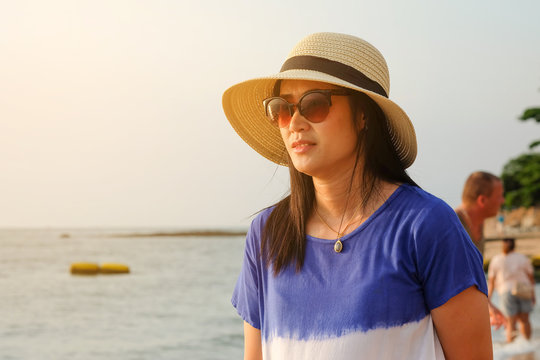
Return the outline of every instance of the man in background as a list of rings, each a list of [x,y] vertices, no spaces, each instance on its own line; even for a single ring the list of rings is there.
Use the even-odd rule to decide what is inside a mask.
[[[475,245],[483,255],[484,249],[484,238],[483,229],[485,219],[496,216],[504,202],[503,189],[502,181],[496,176],[490,173],[481,171],[478,171],[471,174],[466,181],[464,187],[462,195],[462,203],[455,210],[461,222]]]
[[[467,179],[465,183],[462,195],[462,203],[455,210],[462,224],[468,233],[472,241],[483,256],[485,239],[483,229],[485,219],[495,216],[499,211],[501,206],[504,202],[503,189],[503,185],[500,178],[490,173],[481,171],[478,171],[471,174]],[[501,326],[508,328],[507,318],[501,312],[498,308],[491,303],[488,298],[490,320],[492,325],[497,329]]]

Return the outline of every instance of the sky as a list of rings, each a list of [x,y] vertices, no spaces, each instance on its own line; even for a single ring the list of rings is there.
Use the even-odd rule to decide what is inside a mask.
[[[309,1],[178,1],[94,0],[0,1],[0,227],[85,227],[246,228],[255,212],[280,200],[288,191],[288,171],[261,157],[238,137],[222,113],[221,96],[228,87],[245,80],[278,72],[289,51],[307,34],[324,31],[346,33],[368,40],[383,53],[390,69],[390,98],[406,110],[416,129],[419,155],[408,173],[421,187],[446,201],[452,207],[459,205],[462,186],[469,173],[481,169],[500,175],[505,162],[525,152],[530,141],[540,138],[540,124],[516,120],[526,107],[540,106],[540,2],[535,0],[513,1],[486,0],[404,1],[399,0]]]

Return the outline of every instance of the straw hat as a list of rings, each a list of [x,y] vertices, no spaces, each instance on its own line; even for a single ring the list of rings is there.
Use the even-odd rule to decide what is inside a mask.
[[[279,73],[271,76],[249,80],[233,86],[226,90],[222,98],[224,111],[230,123],[243,140],[263,156],[280,165],[287,165],[286,149],[282,140],[279,129],[266,118],[262,103],[264,99],[272,96],[276,81],[286,79],[319,81],[355,90],[366,94],[377,103],[387,117],[392,142],[399,157],[406,168],[414,162],[417,150],[416,138],[414,128],[406,113],[396,104],[388,99],[389,89],[389,72],[382,54],[368,42],[353,36],[335,33],[316,33],[303,38],[291,51]]]

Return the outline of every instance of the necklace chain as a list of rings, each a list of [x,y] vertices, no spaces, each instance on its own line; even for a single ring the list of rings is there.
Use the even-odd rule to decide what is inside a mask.
[[[341,239],[349,226],[353,223],[354,215],[357,212],[358,208],[353,212],[353,216],[343,230],[342,234],[341,229],[351,195],[352,186],[353,184],[353,180],[357,164],[358,164],[358,158],[357,156],[354,166],[348,189],[348,191],[344,209],[343,214],[342,214],[338,231],[335,231],[321,216],[318,211],[318,206],[315,206],[315,210],[317,214],[322,221],[329,229],[337,234],[337,238],[334,245],[334,251],[339,254],[343,249],[343,245]]]
[[[346,208],[342,216],[340,224],[338,231],[337,231],[330,226],[319,213],[316,205],[315,210],[315,211],[317,215],[324,224],[332,231],[337,234],[337,240],[341,239],[344,236],[347,229],[353,222],[354,224],[354,215],[351,219],[347,224],[343,230],[343,232],[341,232],[341,227],[344,219]],[[356,210],[353,214],[353,216],[356,212]]]
[[[340,223],[338,231],[335,231],[323,218],[318,211],[317,206],[315,206],[315,211],[318,216],[321,220],[329,229],[337,234],[337,236],[336,240],[334,244],[334,250],[336,253],[340,253],[343,249],[343,244],[341,241],[341,239],[344,235],[347,229],[350,225],[354,223],[354,215],[358,210],[360,206],[356,208],[354,212],[353,211],[353,216],[347,224],[343,230],[343,232],[341,232],[341,226],[342,226],[346,211],[347,207],[348,201],[347,201]],[[362,221],[363,217],[359,219]]]
[[[329,229],[337,234],[338,239],[342,238],[346,230],[350,224],[346,224],[348,225],[344,228],[343,233],[340,233],[340,231],[337,231],[332,228],[324,219],[320,214],[318,211],[317,207],[315,207],[315,211],[318,216],[320,219]],[[342,228],[338,229],[341,230],[341,229]],[[341,228],[341,223],[340,226]]]

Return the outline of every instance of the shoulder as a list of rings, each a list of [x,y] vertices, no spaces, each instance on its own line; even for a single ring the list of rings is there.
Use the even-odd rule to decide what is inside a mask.
[[[404,205],[401,211],[405,216],[396,213],[401,229],[409,229],[407,238],[419,261],[436,256],[443,258],[449,258],[448,253],[462,254],[464,258],[473,257],[475,263],[477,258],[481,260],[481,256],[452,208],[441,199],[417,187],[408,186],[403,189]]]
[[[507,254],[506,255],[507,258],[513,260],[520,260],[525,257],[523,254],[513,251]],[[501,255],[503,254],[498,254]]]
[[[504,258],[504,254],[499,253],[499,254],[494,255],[491,260],[492,261],[500,261]]]
[[[274,206],[272,206],[262,210],[256,214],[251,223],[248,233],[248,237],[255,237],[260,238],[264,229],[266,223],[268,219],[274,208]]]
[[[257,213],[253,219],[251,223],[251,228],[259,228],[264,227],[268,218],[272,212],[274,210],[275,206],[272,206],[265,208]]]
[[[525,255],[520,253],[513,252],[512,255],[514,257],[518,260],[524,263],[530,263],[530,262],[529,258]]]
[[[458,226],[460,222],[454,210],[445,202],[441,199],[420,188],[413,186],[404,184],[400,188],[399,200],[397,204],[403,208],[418,226],[425,226],[443,229],[445,225]]]
[[[464,227],[468,228],[468,216],[466,212],[463,208],[459,207],[454,210],[458,218]]]
[[[502,254],[498,254],[496,255],[495,255],[490,259],[489,268],[494,268],[498,266],[504,259],[504,255]]]
[[[402,184],[399,189],[401,191],[400,196],[402,202],[406,202],[408,205],[412,205],[416,207],[420,206],[420,207],[428,209],[439,209],[443,211],[455,213],[453,209],[441,199],[434,195],[418,187],[406,184]]]
[[[274,207],[270,207],[262,210],[256,214],[252,221],[246,236],[246,250],[251,253],[256,254],[258,253],[260,249],[262,236],[266,222],[272,211]]]

